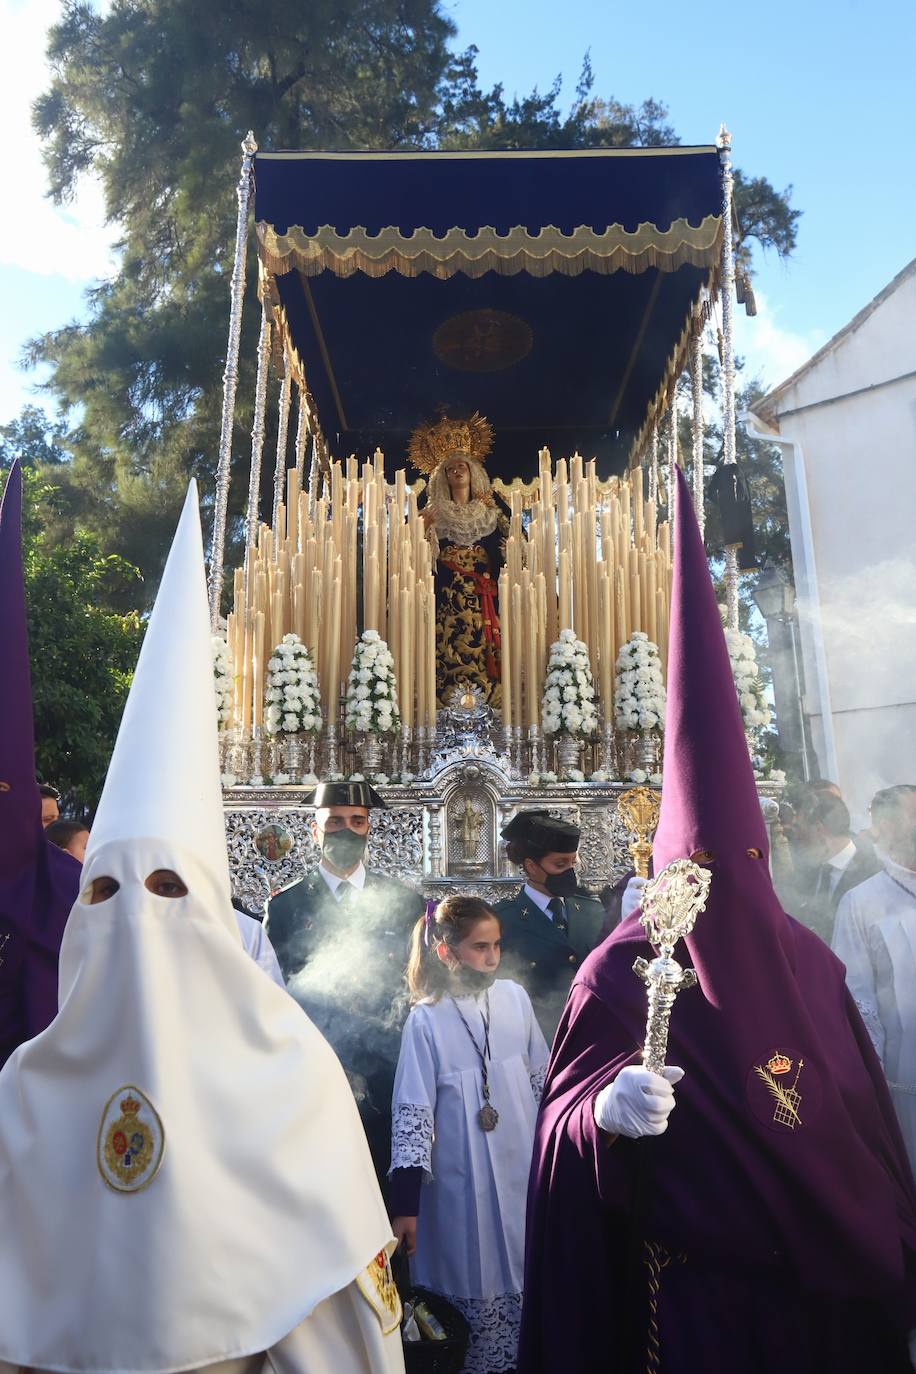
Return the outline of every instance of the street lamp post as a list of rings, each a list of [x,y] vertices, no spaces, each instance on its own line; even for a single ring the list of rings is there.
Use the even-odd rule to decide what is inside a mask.
[[[760,572],[753,595],[754,600],[767,625],[770,664],[773,674],[773,685],[780,745],[784,753],[798,755],[805,781],[812,777],[811,761],[803,697],[804,685],[798,645],[794,587],[782,568],[767,565]]]

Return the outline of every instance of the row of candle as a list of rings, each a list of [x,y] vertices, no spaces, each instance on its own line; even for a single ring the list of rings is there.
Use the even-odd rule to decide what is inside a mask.
[[[502,630],[503,722],[508,727],[538,726],[550,645],[563,629],[571,629],[585,643],[605,720],[612,721],[614,669],[619,649],[635,631],[644,631],[666,656],[671,578],[670,535],[667,522],[658,523],[655,502],[644,499],[642,469],[636,469],[625,478],[601,484],[600,499],[594,460],[585,464],[578,454],[553,466],[546,448],[539,455],[537,498],[530,506],[527,529],[524,533],[522,492],[509,488],[511,517],[505,567],[500,579],[500,617]]]
[[[234,574],[234,607],[227,621],[227,638],[235,666],[233,723],[245,729],[262,726],[267,665],[273,650],[287,633],[296,633],[310,651],[318,673],[322,706],[326,719],[335,721],[340,694],[346,683],[358,629],[375,629],[388,643],[394,658],[402,722],[407,727],[435,725],[435,600],[430,550],[417,509],[416,492],[407,490],[402,476],[392,488],[384,482],[381,453],[368,462],[333,463],[311,514],[308,494],[300,492],[295,468],[287,472],[287,501],[278,504],[276,527],[259,526],[257,542],[248,549],[245,566]]]

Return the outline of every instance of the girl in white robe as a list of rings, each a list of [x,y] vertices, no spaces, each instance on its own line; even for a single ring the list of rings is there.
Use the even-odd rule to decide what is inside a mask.
[[[524,988],[511,980],[494,980],[499,961],[500,924],[494,910],[477,897],[449,896],[415,926],[408,976],[413,1006],[404,1029],[393,1097],[392,1192],[393,1230],[412,1257],[411,1272],[414,1282],[441,1294],[464,1314],[472,1331],[464,1374],[495,1374],[514,1369],[522,1300],[526,1196],[537,1109],[549,1052]]]

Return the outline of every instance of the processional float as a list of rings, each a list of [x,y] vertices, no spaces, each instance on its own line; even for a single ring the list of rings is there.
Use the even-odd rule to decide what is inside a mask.
[[[702,355],[705,340],[719,347],[725,464],[735,462],[734,272],[730,138],[723,126],[715,146],[601,149],[564,153],[262,153],[249,134],[243,150],[210,569],[211,614],[222,686],[220,718],[230,844],[239,889],[256,899],[296,874],[310,855],[302,791],[314,775],[372,776],[391,808],[374,832],[375,862],[439,892],[459,881],[493,897],[510,881],[497,832],[516,810],[545,803],[582,826],[585,875],[603,881],[630,866],[630,845],[647,839],[618,800],[633,782],[657,782],[671,571],[668,499],[676,463],[688,464],[700,527],[704,516]],[[232,451],[251,205],[255,220],[260,328],[241,565],[225,576],[230,487],[246,466]],[[449,561],[448,522],[423,516],[444,486],[449,453],[462,456],[479,487],[480,545],[500,549],[490,566]],[[678,451],[678,380],[690,375],[691,451]],[[737,627],[737,555],[725,555],[729,625]],[[264,463],[268,432],[276,446],[272,475]]]

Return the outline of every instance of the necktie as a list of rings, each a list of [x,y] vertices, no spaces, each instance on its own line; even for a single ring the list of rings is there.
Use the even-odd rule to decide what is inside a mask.
[[[336,892],[336,897],[338,904],[345,907],[350,905],[355,892],[354,886],[348,880],[343,880],[338,885]]]
[[[830,897],[832,888],[831,879],[831,866],[828,864],[822,864],[819,869],[814,894],[815,900],[823,900]]]
[[[563,901],[559,898],[554,897],[548,904],[548,911],[551,913],[553,924],[560,932],[565,934],[568,930],[568,921]]]

